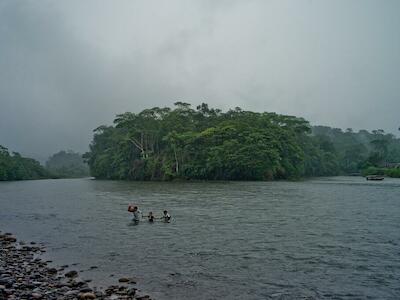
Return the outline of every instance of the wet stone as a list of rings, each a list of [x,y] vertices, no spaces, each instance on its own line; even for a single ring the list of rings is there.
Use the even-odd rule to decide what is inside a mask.
[[[58,270],[55,268],[50,268],[46,271],[50,274],[57,274]]]
[[[65,296],[74,296],[79,294],[79,291],[75,290],[69,290],[65,292]]]
[[[42,299],[43,297],[44,296],[38,293],[32,293],[31,295],[33,299]]]
[[[78,272],[74,270],[72,270],[68,272],[65,274],[65,277],[70,277],[68,278],[76,277],[78,274]]]
[[[87,293],[83,293],[79,295],[79,299],[87,300],[88,299],[95,299],[96,297],[97,296],[93,293],[89,292]]]
[[[93,290],[91,288],[87,287],[80,289],[80,292],[85,293],[89,292],[93,292]]]

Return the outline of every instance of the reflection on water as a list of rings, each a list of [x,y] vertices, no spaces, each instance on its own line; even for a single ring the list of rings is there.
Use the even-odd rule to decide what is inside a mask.
[[[400,299],[400,180],[386,179],[382,182],[372,182],[356,177],[337,177],[298,182],[185,182],[175,183],[98,181],[86,179],[32,181],[0,183],[0,229],[11,231],[24,239],[42,242],[48,246],[48,256],[60,265],[76,263],[83,277],[94,279],[95,284],[115,283],[117,276],[134,276],[142,288],[158,299],[363,299],[367,298]],[[144,213],[152,211],[159,217],[165,208],[173,215],[173,221],[168,224],[161,222],[151,224],[145,221],[132,227],[131,216],[127,211],[128,202],[138,204]]]

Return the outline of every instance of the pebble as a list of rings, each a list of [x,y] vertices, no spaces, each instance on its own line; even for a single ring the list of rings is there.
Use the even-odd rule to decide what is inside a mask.
[[[37,299],[42,299],[43,297],[44,296],[38,293],[33,293],[31,294],[32,298]]]
[[[82,299],[95,299],[96,297],[96,295],[95,294],[91,292],[86,292],[88,293],[84,293],[80,294],[79,298]]]
[[[66,291],[64,295],[67,296],[74,296],[78,294],[80,292],[76,290],[69,290],[67,291]]]

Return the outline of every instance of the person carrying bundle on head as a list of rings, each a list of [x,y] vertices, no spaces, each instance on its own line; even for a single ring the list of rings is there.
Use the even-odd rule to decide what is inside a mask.
[[[138,208],[139,207],[135,206],[129,205],[128,207],[128,211],[132,213],[133,214],[133,218],[132,221],[136,223],[139,223],[140,219],[141,219],[142,213]]]

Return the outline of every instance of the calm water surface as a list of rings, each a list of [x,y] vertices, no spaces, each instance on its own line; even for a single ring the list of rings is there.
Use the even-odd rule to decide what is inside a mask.
[[[48,247],[47,256],[59,265],[77,263],[76,270],[83,270],[81,277],[94,279],[94,285],[114,284],[119,276],[131,276],[137,278],[140,288],[158,299],[385,299],[400,299],[400,180],[386,179],[382,182],[369,182],[357,177],[337,177],[298,182],[255,182],[177,183],[97,181],[88,179],[28,181],[0,183],[0,229],[12,232],[24,240],[42,242]],[[138,204],[144,212],[152,211],[159,215],[165,207],[170,211],[174,219],[170,224],[159,223],[151,224],[144,222],[135,227],[131,224],[127,206],[130,202]],[[98,266],[98,269],[88,270],[90,266]]]

